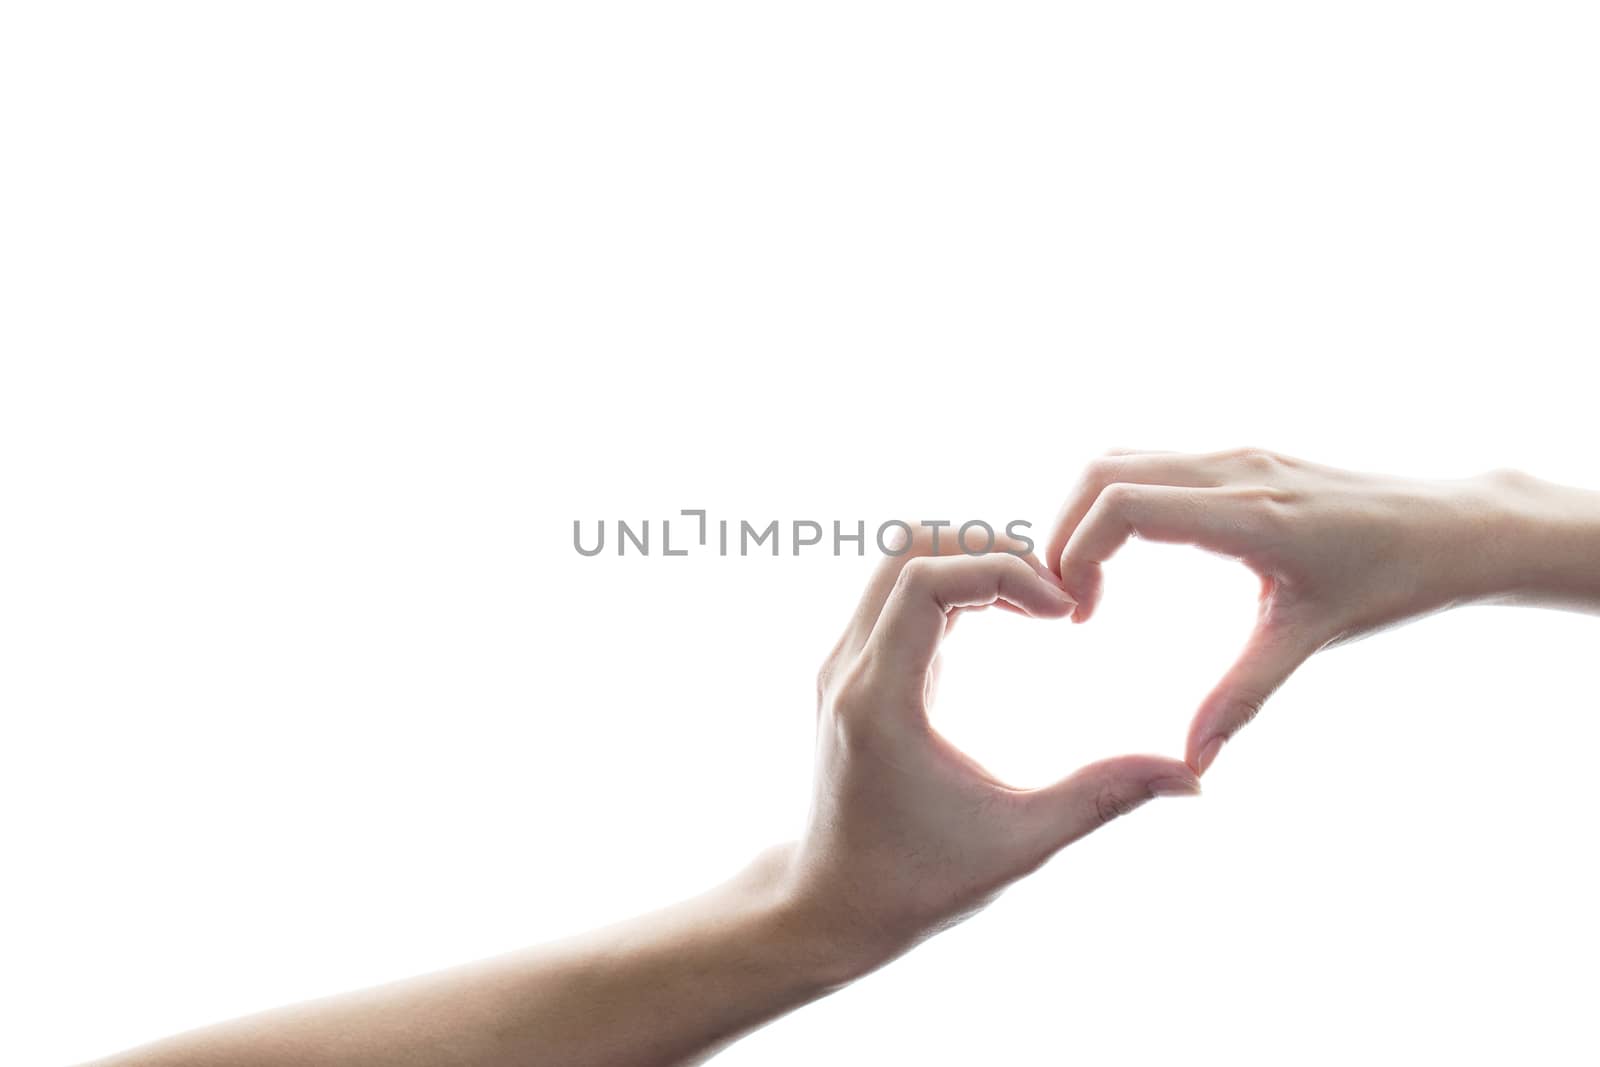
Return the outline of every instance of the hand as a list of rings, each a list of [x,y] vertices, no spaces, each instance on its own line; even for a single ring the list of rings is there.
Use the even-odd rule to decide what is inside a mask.
[[[1184,763],[1152,756],[1126,756],[1092,764],[1051,786],[1023,791],[998,781],[931,729],[927,712],[934,664],[942,639],[958,613],[997,604],[1039,618],[1066,618],[1075,606],[1033,557],[1014,554],[1016,542],[1004,542],[990,555],[928,557],[926,542],[917,542],[904,557],[887,559],[867,589],[857,612],[820,674],[815,791],[807,832],[793,853],[792,876],[798,897],[831,944],[849,946],[861,968],[871,968],[981,908],[1007,884],[1037,868],[1056,851],[1156,795],[1196,793],[1199,781]]]
[[[1535,480],[1508,471],[1462,481],[1419,481],[1343,471],[1251,448],[1205,455],[1118,451],[1090,464],[1054,524],[1046,555],[1067,592],[1076,600],[1075,622],[1090,619],[1101,594],[1102,566],[1129,537],[1193,544],[1241,560],[1261,577],[1258,621],[1242,655],[1197,710],[1187,737],[1186,760],[1200,773],[1211,764],[1224,742],[1254,717],[1281,683],[1315,651],[1458,603],[1511,594],[1517,586],[1516,543],[1524,531],[1507,499],[1536,497]]]

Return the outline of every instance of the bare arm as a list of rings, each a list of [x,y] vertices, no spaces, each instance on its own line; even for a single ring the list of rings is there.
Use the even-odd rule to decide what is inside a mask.
[[[1199,783],[1184,763],[1156,757],[1124,757],[1093,764],[1045,789],[1017,790],[996,780],[932,731],[926,713],[928,681],[943,635],[956,613],[998,604],[1040,618],[1064,618],[1075,606],[1038,562],[1011,554],[928,558],[920,541],[905,558],[885,561],[823,670],[817,712],[816,774],[810,819],[801,840],[769,850],[730,882],[676,906],[583,936],[426,977],[267,1013],[177,1037],[106,1060],[101,1067],[320,1067],[668,1065],[698,1063],[757,1026],[848,983],[984,906],[1007,884],[1037,868],[1057,850],[1156,795],[1194,793]]]
[[[1600,613],[1600,492],[1559,485],[1514,472],[1501,472],[1485,479],[1496,502],[1490,505],[1492,521],[1504,529],[1502,536],[1511,551],[1499,593],[1501,601]]]
[[[268,1065],[406,1065],[641,1064],[697,1063],[742,1034],[835,988],[866,966],[841,949],[823,945],[783,883],[790,850],[782,847],[764,855],[727,883],[674,906],[574,938],[414,979],[265,1013],[185,1034],[104,1061],[105,1067],[261,1067]]]

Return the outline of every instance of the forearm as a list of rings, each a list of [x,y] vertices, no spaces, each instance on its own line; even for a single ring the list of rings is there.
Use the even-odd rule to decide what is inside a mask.
[[[1492,600],[1600,613],[1600,492],[1560,485],[1514,473],[1491,475],[1485,480],[1493,495],[1491,549],[1500,557],[1498,588],[1490,592]]]
[[[494,1067],[543,1063],[570,1065],[671,1065],[696,1063],[766,1022],[832,990],[866,967],[829,945],[785,890],[785,852],[774,849],[724,885],[678,905],[582,936],[425,977],[258,1015],[187,1034],[105,1061],[103,1067],[318,1067],[417,1066]]]

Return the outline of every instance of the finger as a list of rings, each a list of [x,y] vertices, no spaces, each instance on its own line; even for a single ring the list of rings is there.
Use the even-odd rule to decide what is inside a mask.
[[[904,565],[863,650],[892,669],[916,677],[924,676],[937,652],[953,610],[1005,603],[1034,617],[1066,617],[1074,605],[1056,585],[1019,556],[1001,553],[978,556],[920,557]]]
[[[912,532],[908,543],[891,546],[891,550],[900,550],[898,555],[885,556],[875,569],[840,642],[839,648],[846,656],[858,653],[871,632],[903,569],[913,559],[934,556],[965,554],[956,530],[945,528],[936,531],[925,525],[917,524],[911,526]],[[1027,543],[997,530],[993,544],[993,552],[1019,555],[1041,574],[1045,573],[1043,565],[1034,557],[1026,552]],[[974,540],[974,546],[981,544],[981,540]]]
[[[1316,652],[1321,643],[1300,632],[1258,627],[1235,663],[1204,701],[1192,721],[1186,745],[1186,760],[1196,773],[1204,773],[1213,762],[1224,743],[1256,716],[1270,697],[1306,659]]]
[[[1159,756],[1136,755],[1116,757],[1087,765],[1055,784],[1025,793],[1025,830],[1034,849],[1046,856],[1066,846],[1155,797],[1173,795],[1196,795],[1201,791],[1198,777],[1185,763]]]
[[[1133,536],[1154,541],[1187,543],[1235,555],[1244,555],[1256,539],[1258,511],[1250,491],[1220,488],[1181,488],[1169,486],[1116,483],[1103,490],[1060,554],[1059,567],[1063,587],[1078,604],[1074,619],[1081,622],[1090,618],[1100,594],[1102,564]]]
[[[1223,484],[1224,477],[1212,457],[1177,453],[1116,450],[1098,458],[1087,465],[1053,521],[1044,556],[1045,563],[1059,576],[1059,560],[1062,551],[1101,493],[1110,485],[1120,483],[1163,485],[1190,487],[1211,487]]]

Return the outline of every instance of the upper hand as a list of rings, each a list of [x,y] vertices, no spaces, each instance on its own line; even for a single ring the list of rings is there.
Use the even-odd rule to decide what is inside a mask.
[[[1242,654],[1196,712],[1187,740],[1186,759],[1200,773],[1208,767],[1225,741],[1252,719],[1276,688],[1317,650],[1467,600],[1494,595],[1503,585],[1506,539],[1490,503],[1495,476],[1464,481],[1420,481],[1349,472],[1251,448],[1204,455],[1117,451],[1088,466],[1051,529],[1046,558],[1076,603],[1075,621],[1089,619],[1101,595],[1102,566],[1129,537],[1194,544],[1243,561],[1261,577],[1258,622]]]

